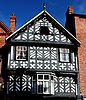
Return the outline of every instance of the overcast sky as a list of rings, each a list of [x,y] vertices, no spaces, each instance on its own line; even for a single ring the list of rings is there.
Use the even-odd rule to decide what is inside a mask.
[[[16,29],[18,29],[20,27],[35,16],[43,10],[43,3],[47,4],[46,5],[46,10],[57,20],[59,21],[64,27],[66,18],[65,14],[67,10],[68,6],[73,6],[74,8],[74,13],[82,14],[86,14],[86,0],[0,0],[0,20],[8,27],[9,27],[10,15],[12,15],[13,12],[16,16],[17,21],[16,26],[17,26]]]

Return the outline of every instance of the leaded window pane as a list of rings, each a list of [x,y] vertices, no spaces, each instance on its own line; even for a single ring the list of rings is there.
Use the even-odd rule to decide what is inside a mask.
[[[33,81],[32,90],[32,91],[35,95],[36,91],[36,81],[37,80]]]
[[[49,75],[44,75],[44,79],[48,79],[47,80],[49,79]]]
[[[70,60],[70,50],[66,48],[61,48],[59,49],[60,53],[60,61],[63,62],[69,62]]]
[[[50,89],[49,88],[49,81],[44,81],[44,83],[43,90],[44,94],[49,94]]]
[[[52,81],[51,79],[51,75],[49,74],[41,74],[43,73],[39,74],[41,73],[38,74],[34,76],[38,76],[34,78],[36,79],[33,78],[32,83],[33,84],[32,87],[33,91],[31,92],[35,93],[37,91],[38,94],[54,94],[54,84],[53,75],[52,77]],[[37,89],[38,90],[34,90],[34,87],[36,89]],[[34,85],[34,82],[38,82],[36,83]],[[36,88],[36,84],[37,84],[37,88]]]
[[[43,93],[43,81],[39,81],[37,85],[38,87],[38,93]]]
[[[38,75],[38,79],[43,79],[43,75]]]
[[[16,46],[16,60],[26,60],[27,58],[27,47],[25,46]]]

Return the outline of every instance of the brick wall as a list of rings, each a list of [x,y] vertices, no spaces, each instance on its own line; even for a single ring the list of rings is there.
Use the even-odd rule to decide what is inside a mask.
[[[74,33],[76,37],[81,43],[80,47],[78,49],[78,57],[79,67],[79,71],[80,85],[80,94],[84,96],[86,96],[86,15],[78,14],[74,14],[73,9],[73,7],[68,7],[68,9],[66,13],[66,23],[65,27],[74,35]]]
[[[5,59],[2,59],[6,57],[5,53],[7,52],[3,50],[3,48],[6,43],[6,41],[5,41],[8,36],[16,30],[16,16],[12,15],[11,17],[10,15],[10,28],[8,28],[8,27],[4,25],[4,23],[0,21],[0,92],[3,91],[4,87],[4,79],[2,77],[3,71],[2,70],[6,69],[3,67],[7,67],[3,65],[6,64],[3,62],[7,62],[3,60]],[[1,92],[0,94],[0,99],[1,97]],[[5,73],[4,72],[4,74],[5,74]]]
[[[75,22],[76,36],[76,37],[79,41],[80,39],[81,45],[78,50],[79,65],[79,69],[80,83],[80,93],[85,96],[86,96],[86,18],[78,17],[80,16],[75,16],[74,19],[75,17]]]
[[[5,44],[6,33],[0,26],[0,91],[2,91],[2,88],[1,88],[3,84],[3,80],[1,75],[2,67],[2,60],[3,62],[2,58],[2,54],[1,49]]]

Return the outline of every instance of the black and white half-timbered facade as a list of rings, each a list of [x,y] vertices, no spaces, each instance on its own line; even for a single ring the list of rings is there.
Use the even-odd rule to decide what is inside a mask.
[[[5,85],[6,89],[5,91],[6,95],[9,100],[13,100],[22,97],[23,100],[27,97],[27,100],[31,98],[31,99],[35,97],[35,99],[56,99],[67,100],[72,99],[76,100],[79,99],[79,84],[78,65],[78,60],[77,53],[78,47],[80,44],[80,42],[68,31],[56,20],[44,9],[44,10],[35,17],[21,27],[12,34],[7,38],[6,37],[8,51],[6,69],[7,72],[5,76],[4,74],[5,80]]]

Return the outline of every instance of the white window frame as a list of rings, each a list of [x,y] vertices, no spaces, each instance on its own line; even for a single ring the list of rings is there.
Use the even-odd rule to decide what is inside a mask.
[[[66,48],[59,48],[59,55],[60,57],[59,58],[60,62],[70,62],[70,49]]]
[[[50,80],[50,75],[48,74],[37,74],[37,87],[37,93],[41,94],[41,93],[45,94],[49,94],[50,92],[49,86]],[[38,92],[39,88],[38,86],[41,85],[42,85],[42,90],[43,88],[42,92],[39,92],[39,90]],[[44,76],[47,75],[49,76],[49,79],[44,79]],[[43,79],[39,79],[38,76],[39,76],[42,75],[43,77]],[[45,90],[46,87],[46,92]],[[39,84],[39,82],[40,82],[40,83]],[[41,83],[43,84],[40,84]]]
[[[38,73],[37,72],[36,77],[35,81],[32,77],[32,88],[34,88],[37,90],[33,91],[34,89],[32,91],[32,93],[43,94],[54,94],[54,75],[53,75],[50,73]],[[39,93],[39,86],[41,82],[42,84],[41,83],[42,87],[42,92],[41,89]],[[44,79],[45,75],[48,75],[49,77],[49,79]],[[39,75],[42,75],[44,77],[41,79],[39,79]],[[36,88],[33,83],[33,82],[36,82]],[[51,77],[52,75],[53,79],[51,81]],[[46,90],[45,91],[45,89],[46,89]]]
[[[16,46],[15,49],[16,47],[15,51],[16,49],[16,60],[27,60],[27,46]],[[19,58],[18,59],[18,57],[19,57]]]

